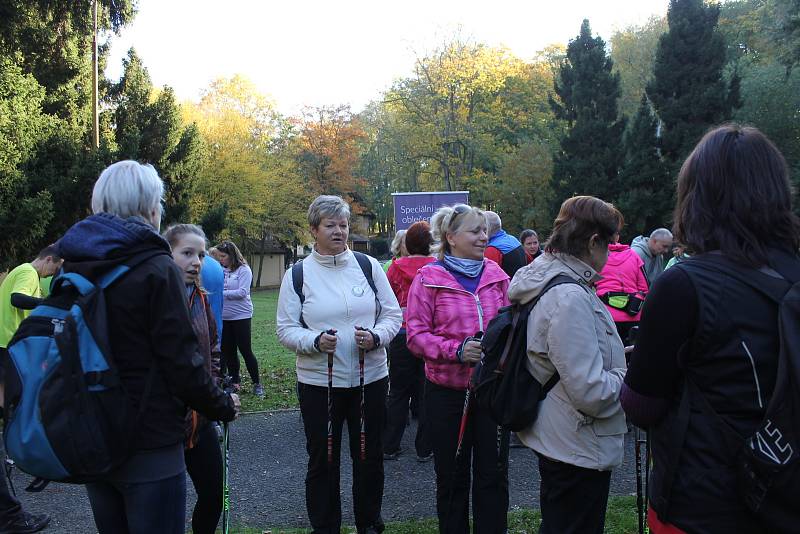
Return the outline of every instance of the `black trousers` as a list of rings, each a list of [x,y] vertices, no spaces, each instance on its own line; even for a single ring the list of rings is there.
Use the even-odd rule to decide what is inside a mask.
[[[208,423],[199,431],[196,445],[184,452],[186,467],[195,489],[197,499],[192,516],[192,534],[215,534],[222,510],[223,488],[222,457],[218,433],[213,423]]]
[[[389,393],[387,399],[387,419],[383,442],[386,452],[394,452],[398,450],[407,424],[409,411],[409,400],[416,398],[421,400],[424,396],[424,361],[411,353],[406,346],[406,333],[399,333],[392,341],[389,348],[390,357],[389,380]],[[415,448],[418,456],[428,456],[432,451],[432,446],[427,432],[423,402],[419,402],[418,421],[417,431],[415,439]]]
[[[256,384],[260,384],[258,364],[251,347],[251,318],[238,320],[223,321],[223,331],[221,347],[223,365],[227,365],[227,370],[232,378],[232,382],[236,384],[240,383],[240,363],[238,358],[237,349],[242,355],[252,382]],[[223,368],[223,376],[225,371]]]
[[[472,475],[472,504],[474,532],[478,534],[491,533],[501,533],[507,531],[507,514],[509,502],[508,477],[509,433],[498,428],[485,411],[480,410],[474,402],[470,404],[468,420],[460,454],[456,460],[456,453],[459,429],[465,402],[465,392],[442,387],[426,380],[425,403],[429,427],[437,431],[431,432],[437,485],[437,511],[440,533],[469,533],[470,479]]]
[[[313,533],[339,534],[341,528],[340,469],[341,439],[345,420],[348,426],[350,454],[353,464],[353,485],[352,489],[355,521],[358,532],[364,532],[369,526],[381,533],[384,528],[381,512],[384,484],[383,451],[381,433],[385,418],[385,400],[387,391],[388,377],[365,386],[364,401],[365,439],[366,460],[360,460],[360,388],[333,388],[332,394],[333,402],[332,422],[333,434],[333,459],[330,465],[327,460],[327,436],[328,420],[327,387],[298,383],[298,397],[304,424],[307,450],[309,457],[306,479],[306,506]]]
[[[584,468],[560,462],[538,455],[541,481],[540,492],[540,502],[542,518],[539,534],[603,534],[606,511],[610,486],[611,471],[601,471]]]
[[[0,462],[4,465],[0,465],[0,477],[3,479],[0,482],[0,524],[4,523],[22,512],[22,507],[20,502],[15,496],[11,494],[4,464],[5,459],[5,452],[3,448],[3,440],[0,439]],[[9,354],[6,348],[0,346],[0,382],[4,381],[4,375],[3,371],[8,363]],[[0,414],[2,414],[2,409],[0,409]]]

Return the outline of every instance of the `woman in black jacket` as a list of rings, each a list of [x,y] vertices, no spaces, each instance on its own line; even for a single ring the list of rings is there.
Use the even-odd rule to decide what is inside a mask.
[[[800,223],[792,211],[788,169],[778,149],[755,128],[725,125],[706,134],[683,165],[679,175],[674,236],[690,250],[693,256],[664,272],[654,283],[643,310],[639,334],[622,391],[621,402],[630,420],[650,432],[653,460],[648,518],[652,533],[732,533],[797,532],[797,522],[767,526],[766,519],[748,509],[737,476],[737,454],[762,423],[776,384],[779,351],[778,307],[776,303],[790,286],[785,273],[800,270],[799,248]],[[772,494],[767,499],[785,499],[783,512],[796,511],[797,495]]]
[[[224,393],[212,379],[199,352],[186,304],[186,294],[183,276],[172,259],[169,245],[157,232],[160,224],[163,183],[152,166],[122,160],[103,171],[94,187],[92,198],[93,214],[70,228],[58,243],[66,272],[78,272],[91,280],[121,264],[132,266],[132,270],[106,290],[106,298],[110,347],[122,381],[129,394],[132,409],[145,414],[138,423],[130,459],[101,482],[86,485],[97,528],[101,534],[134,533],[184,533],[186,481],[183,451],[184,427],[187,405],[213,420],[232,421],[238,412],[238,397]]]

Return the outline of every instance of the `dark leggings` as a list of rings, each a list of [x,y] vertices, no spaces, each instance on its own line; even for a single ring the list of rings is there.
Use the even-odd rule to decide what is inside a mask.
[[[185,459],[187,471],[193,483],[197,495],[197,499],[192,516],[192,534],[214,534],[222,511],[222,503],[223,493],[222,458],[218,434],[215,427],[212,423],[207,423],[204,428],[199,431],[197,444],[192,448],[185,450]]]
[[[240,384],[240,364],[237,353],[237,348],[244,358],[247,369],[253,384],[260,384],[258,364],[251,347],[251,318],[238,320],[223,321],[222,350],[224,360],[233,383]]]
[[[87,484],[86,487],[97,529],[100,534],[148,534],[156,532],[166,534],[183,534],[185,529],[186,472],[182,472],[177,475],[161,480],[151,482],[131,483],[113,481]]]

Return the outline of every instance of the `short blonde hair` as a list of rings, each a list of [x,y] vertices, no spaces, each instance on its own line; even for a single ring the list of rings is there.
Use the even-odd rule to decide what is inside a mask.
[[[454,234],[459,232],[464,223],[468,220],[478,217],[486,224],[486,218],[484,212],[478,208],[463,204],[457,204],[451,207],[447,206],[441,208],[431,217],[431,227],[435,243],[431,248],[433,253],[441,260],[445,255],[450,253],[450,246],[446,239],[447,233]]]
[[[406,234],[407,230],[399,230],[395,235],[391,244],[390,249],[391,253],[393,257],[400,257],[401,253],[402,244]]]

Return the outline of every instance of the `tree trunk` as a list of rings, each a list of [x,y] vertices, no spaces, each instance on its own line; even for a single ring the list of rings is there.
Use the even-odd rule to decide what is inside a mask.
[[[267,232],[262,230],[262,238],[260,244],[259,251],[259,255],[258,276],[255,283],[257,288],[260,283],[263,267],[265,244],[267,236]]]

